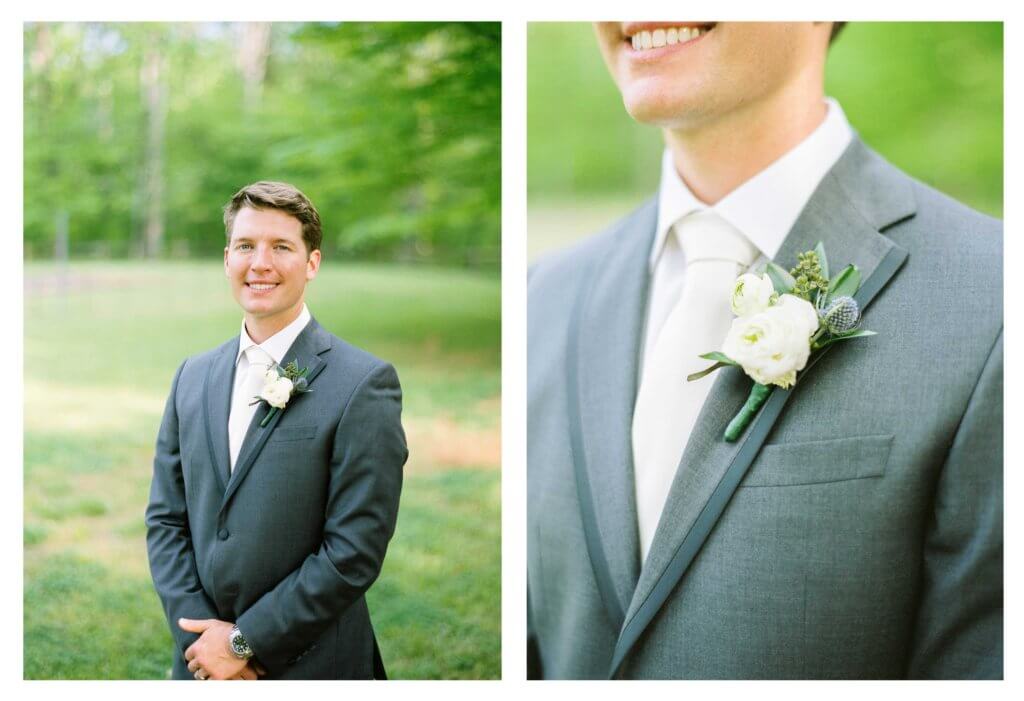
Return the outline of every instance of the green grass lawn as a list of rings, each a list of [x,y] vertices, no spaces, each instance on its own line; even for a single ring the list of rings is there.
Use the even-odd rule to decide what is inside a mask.
[[[169,668],[172,641],[148,574],[143,516],[148,494],[155,434],[174,370],[185,356],[206,350],[237,334],[241,318],[218,263],[73,263],[63,274],[52,264],[27,264],[25,269],[24,616],[24,677],[29,678],[163,678]],[[306,298],[313,314],[328,330],[394,363],[404,386],[404,422],[410,449],[397,531],[381,576],[367,597],[391,678],[499,678],[500,668],[500,279],[456,270],[327,263]]]

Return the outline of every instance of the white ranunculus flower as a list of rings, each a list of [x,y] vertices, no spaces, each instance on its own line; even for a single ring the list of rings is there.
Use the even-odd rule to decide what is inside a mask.
[[[782,307],[795,319],[803,323],[807,330],[807,336],[813,335],[817,331],[819,324],[819,317],[814,305],[800,297],[790,294],[782,294],[774,306]]]
[[[751,273],[742,275],[735,281],[731,301],[731,306],[733,313],[740,317],[747,316],[761,312],[769,306],[774,290],[772,283],[768,275],[764,274],[760,277]]]
[[[278,371],[275,367],[271,367],[266,370],[264,377],[264,383],[269,384],[275,382],[280,376]]]
[[[761,385],[774,384],[786,389],[795,382],[797,372],[805,367],[810,353],[810,337],[818,328],[818,317],[813,305],[799,297],[787,294],[781,296],[776,304],[759,313],[735,319],[723,345],[723,353],[741,365],[745,372]]]
[[[293,386],[292,381],[284,377],[279,377],[275,381],[267,383],[263,388],[260,397],[268,402],[271,406],[282,410],[286,405],[290,397]]]

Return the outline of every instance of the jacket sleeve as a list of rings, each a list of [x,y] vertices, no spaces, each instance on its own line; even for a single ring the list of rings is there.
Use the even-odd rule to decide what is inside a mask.
[[[219,617],[215,607],[204,591],[198,576],[187,515],[185,488],[179,449],[179,427],[176,406],[176,395],[179,379],[187,361],[176,371],[157,438],[149,503],[145,513],[147,532],[147,549],[152,578],[158,595],[161,600],[175,643],[182,654],[200,636],[181,630],[177,624],[178,618],[205,619]]]
[[[957,431],[938,482],[931,519],[924,544],[922,570],[922,593],[908,671],[909,678],[978,679],[1002,679],[1003,671],[1003,345],[1000,331]]]
[[[323,542],[304,562],[244,612],[235,622],[260,661],[272,671],[303,652],[351,604],[360,598],[377,578],[396,523],[403,469],[408,453],[401,423],[401,390],[394,367],[382,363],[371,370],[354,391],[336,428],[332,451]]]

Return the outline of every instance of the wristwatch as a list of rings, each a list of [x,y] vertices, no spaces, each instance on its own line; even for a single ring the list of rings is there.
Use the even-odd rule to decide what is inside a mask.
[[[233,626],[229,635],[229,644],[232,654],[239,659],[248,659],[252,657],[254,653],[237,626]]]

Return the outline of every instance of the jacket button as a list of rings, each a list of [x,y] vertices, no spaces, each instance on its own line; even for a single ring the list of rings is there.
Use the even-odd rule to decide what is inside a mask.
[[[223,541],[223,540],[227,540],[229,536],[229,531],[226,529],[220,529],[218,532],[218,538]]]

